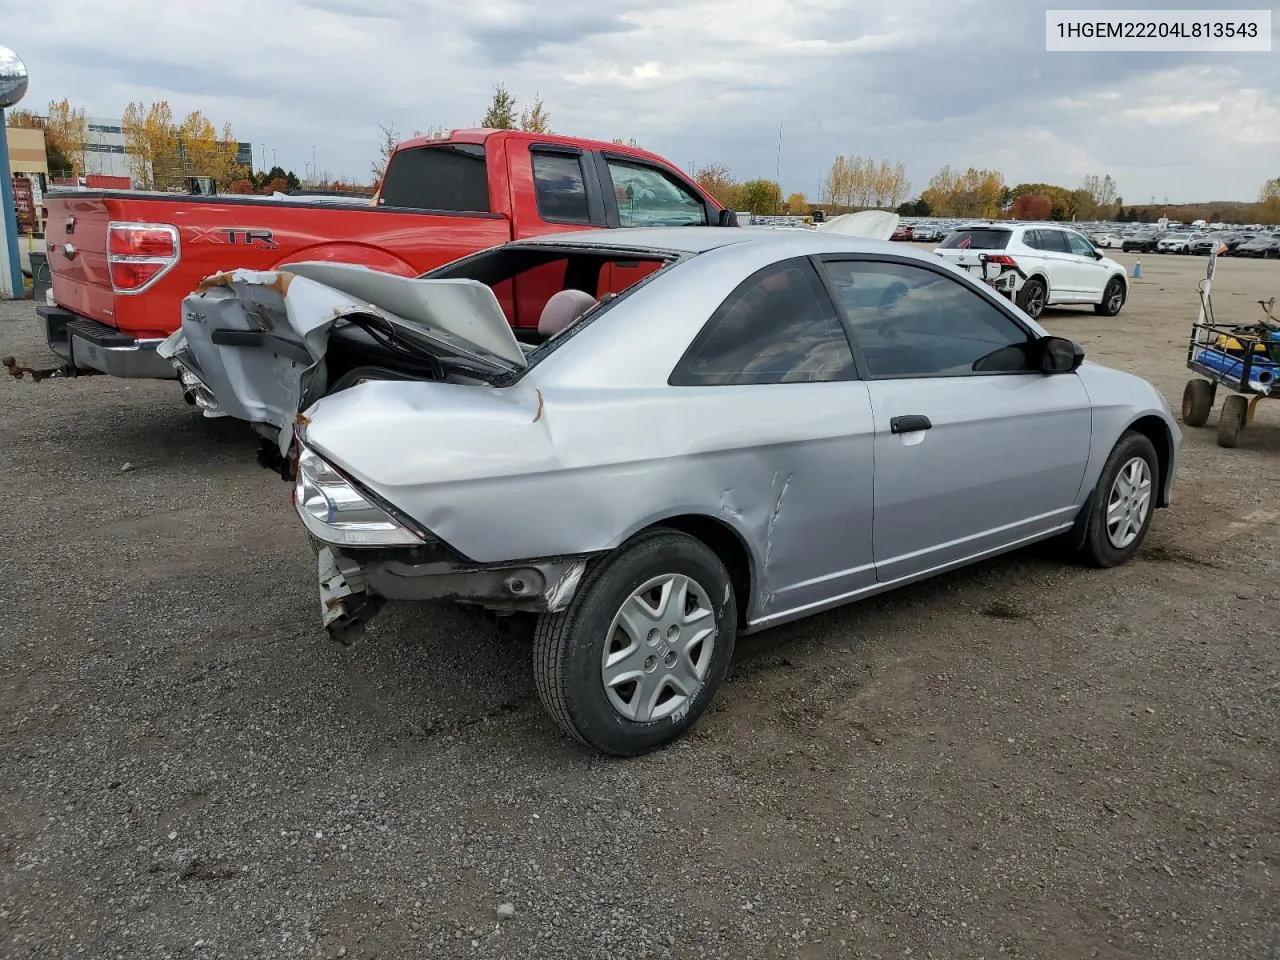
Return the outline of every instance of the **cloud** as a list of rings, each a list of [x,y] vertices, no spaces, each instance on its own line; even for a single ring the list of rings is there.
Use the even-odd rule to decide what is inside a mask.
[[[1276,140],[1280,137],[1280,66],[1270,54],[1045,53],[1044,3],[1008,3],[997,0],[750,0],[556,0],[469,0],[319,0],[222,0],[206,22],[184,4],[159,5],[131,0],[47,0],[41,16],[7,22],[8,40],[32,72],[26,107],[66,97],[97,115],[118,116],[130,100],[169,98],[176,115],[198,108],[300,171],[315,148],[321,169],[363,177],[376,150],[380,122],[402,130],[475,125],[497,82],[503,82],[523,106],[540,94],[556,130],[595,138],[632,137],[681,166],[723,161],[739,177],[782,175],[784,189],[817,194],[822,173],[836,153],[862,153],[904,162],[918,188],[942,165],[999,168],[1010,182],[1033,180],[1075,185],[1088,172],[1113,174],[1127,198],[1252,199],[1261,181],[1275,175]]]

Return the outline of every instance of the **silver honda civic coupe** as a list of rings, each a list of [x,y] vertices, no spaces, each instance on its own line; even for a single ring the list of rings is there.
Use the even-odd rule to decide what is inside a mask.
[[[822,611],[1047,538],[1094,566],[1122,564],[1139,549],[1156,508],[1170,504],[1181,436],[1161,393],[1137,376],[1089,363],[1074,342],[1051,335],[994,291],[936,257],[886,242],[808,231],[687,227],[560,234],[493,247],[412,280],[339,264],[296,264],[279,274],[236,271],[207,281],[185,301],[183,328],[165,347],[206,413],[249,419],[278,446],[299,515],[317,547],[321,618],[332,635],[348,642],[387,600],[434,599],[474,605],[531,627],[535,684],[550,715],[575,738],[603,753],[634,756],[673,740],[698,720],[725,676],[737,636]]]

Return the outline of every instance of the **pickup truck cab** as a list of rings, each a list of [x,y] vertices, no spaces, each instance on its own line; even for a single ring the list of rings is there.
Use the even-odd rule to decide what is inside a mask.
[[[45,195],[49,214],[46,242],[52,278],[51,303],[37,305],[51,350],[65,361],[66,372],[97,372],[120,377],[177,379],[175,366],[155,349],[182,324],[182,300],[205,278],[230,268],[270,271],[290,263],[328,261],[359,265],[411,278],[459,258],[508,241],[565,231],[668,225],[737,226],[736,217],[665,159],[635,147],[547,134],[481,129],[452,131],[445,139],[418,138],[401,143],[389,160],[378,192],[370,202],[322,203],[240,195],[188,196],[136,191],[65,191]],[[518,335],[535,332],[545,300],[565,282],[549,274],[527,277],[497,292],[505,314]],[[612,264],[601,290],[624,290],[650,267]]]

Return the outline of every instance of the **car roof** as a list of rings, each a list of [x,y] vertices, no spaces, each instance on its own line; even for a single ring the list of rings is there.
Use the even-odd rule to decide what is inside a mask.
[[[691,226],[685,227],[630,228],[559,233],[515,241],[508,246],[515,248],[540,247],[577,247],[604,251],[696,254],[740,244],[771,246],[779,257],[827,253],[877,253],[918,258],[930,263],[937,260],[931,253],[905,248],[902,244],[847,235],[829,231],[792,228]]]

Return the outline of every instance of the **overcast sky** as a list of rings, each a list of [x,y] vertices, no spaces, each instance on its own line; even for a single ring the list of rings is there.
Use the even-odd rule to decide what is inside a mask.
[[[1044,9],[1088,5],[1002,0],[441,0],[177,0],[48,0],[4,19],[0,42],[16,49],[32,75],[25,106],[42,110],[50,99],[66,97],[93,115],[119,117],[128,101],[168,99],[177,115],[198,108],[254,146],[302,175],[315,147],[319,170],[367,179],[382,122],[401,130],[476,125],[499,80],[525,105],[540,92],[556,132],[602,138],[631,137],[683,167],[722,161],[738,179],[775,174],[780,123],[782,188],[817,195],[822,174],[836,153],[858,153],[905,162],[916,192],[941,165],[995,167],[1009,182],[1048,181],[1074,188],[1087,173],[1111,173],[1127,201],[1254,199],[1263,180],[1280,175],[1280,61],[1275,54],[1045,53]],[[1209,2],[1156,4],[1134,0],[1122,7],[1210,7]]]

